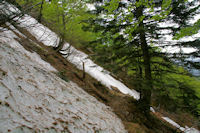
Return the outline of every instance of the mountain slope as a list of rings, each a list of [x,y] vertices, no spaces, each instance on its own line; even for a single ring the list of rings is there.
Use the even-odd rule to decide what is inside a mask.
[[[126,132],[120,119],[113,113],[109,107],[99,102],[93,97],[89,95],[74,83],[72,82],[66,82],[55,75],[56,70],[47,63],[40,59],[39,55],[27,51],[13,38],[18,38],[10,31],[5,31],[1,32],[0,43],[0,95],[0,132],[34,132],[32,131],[41,132],[59,132],[63,131],[72,132],[97,132],[122,133]]]
[[[21,36],[25,39],[20,38],[8,32],[8,36],[14,37],[26,48],[31,51],[34,51],[41,55],[41,57],[49,62],[58,70],[60,74],[66,73],[67,71],[71,71],[75,75],[66,75],[69,79],[77,83],[72,76],[77,75],[76,71],[71,70],[65,68],[71,66],[71,68],[76,66],[77,68],[82,69],[82,62],[85,62],[85,71],[109,88],[113,89],[119,93],[118,88],[122,93],[129,94],[137,99],[139,98],[139,93],[133,91],[128,88],[119,81],[116,80],[107,73],[103,72],[103,68],[99,67],[90,60],[89,60],[87,55],[71,47],[70,52],[73,54],[67,58],[73,65],[68,62],[63,58],[62,59],[55,56],[55,52],[49,53],[48,52],[49,47],[43,48],[43,52],[39,52],[32,47],[29,47],[33,43],[37,45],[37,47],[41,47],[43,44],[48,45],[55,46],[55,42],[59,40],[58,36],[53,32],[46,27],[39,23],[33,18],[28,15],[24,15],[26,16],[22,19],[18,19],[20,26],[23,30],[20,30],[19,26],[17,31],[13,26],[9,24],[11,29],[15,31],[18,36]],[[133,109],[135,106],[133,103],[135,102],[126,95],[121,94],[118,96],[111,95],[107,92],[106,88],[102,86],[100,87],[102,90],[99,90],[99,83],[96,84],[89,79],[89,75],[87,75],[87,79],[83,80],[82,81],[81,76],[77,76],[82,83],[78,85],[80,86],[90,94],[95,96],[99,100],[112,108],[119,117],[124,121],[130,121],[135,123],[139,123],[142,125],[141,121],[134,120],[136,119],[140,119],[144,121],[145,118],[139,113]],[[28,56],[31,60],[36,61],[40,66],[42,65],[44,70],[55,71],[52,67],[43,62],[43,64],[37,54],[33,54],[30,56]],[[163,132],[169,132],[169,129],[165,131],[165,127],[160,125],[162,124],[155,123],[151,121],[148,124],[148,128],[154,132],[158,132],[157,129]],[[61,65],[57,63],[60,61],[64,63],[64,68],[58,69],[55,64]],[[9,43],[12,42],[12,47],[15,46],[19,47],[18,42],[11,39]],[[54,60],[56,62],[52,63],[49,59],[53,57],[55,57]],[[130,127],[134,127],[133,123],[129,123]],[[4,76],[6,72],[1,71]],[[72,132],[81,132],[79,131],[73,130]],[[134,133],[136,132],[135,127],[133,130]],[[2,40],[6,40],[6,38],[1,38]],[[30,40],[26,43],[23,41]],[[65,47],[70,44],[66,43]],[[69,85],[73,88],[74,85]],[[24,48],[20,47],[18,50]],[[7,41],[2,43],[8,43]],[[43,88],[46,88],[44,84]],[[85,89],[89,87],[89,90]],[[76,103],[76,100],[72,101]],[[57,122],[53,123],[57,125]],[[109,94],[105,94],[105,92],[108,93]],[[46,50],[47,52],[48,54],[46,54]],[[103,93],[99,92],[103,91]],[[86,106],[90,106],[89,104]],[[24,77],[24,75],[21,76]],[[144,130],[144,128],[141,129]],[[31,40],[30,38],[31,35]],[[8,105],[10,104],[5,104]],[[179,128],[181,127],[176,127]]]

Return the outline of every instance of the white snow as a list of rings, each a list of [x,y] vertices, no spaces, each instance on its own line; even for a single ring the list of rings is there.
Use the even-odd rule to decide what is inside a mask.
[[[0,32],[0,38],[1,36],[0,41],[2,43],[9,42],[11,43],[7,43],[11,46],[9,47],[15,48],[15,50],[19,51],[25,55],[23,56],[25,56],[29,57],[31,61],[37,62],[37,66],[39,65],[43,67],[45,69],[49,71],[54,71],[54,72],[58,71],[54,68],[48,63],[42,60],[38,54],[34,53],[32,53],[24,49],[24,47],[19,44],[14,38],[18,38],[14,33],[9,30],[5,30],[4,32]]]
[[[109,107],[99,102],[93,97],[88,94],[79,87],[74,82],[66,82],[55,75],[52,71],[57,71],[51,66],[45,62],[35,53],[30,53],[23,48],[15,38],[18,38],[12,31],[5,31],[0,33],[0,99],[0,133],[13,132],[27,133],[38,132],[56,132],[91,133],[95,132],[110,133],[124,133],[126,132],[120,119],[113,113]]]
[[[171,119],[167,117],[162,117],[164,120],[171,124],[175,127],[179,129],[185,133],[200,133],[197,129],[190,127],[192,128],[190,128],[186,126],[187,127],[182,127]]]
[[[152,107],[150,107],[150,111],[154,113],[156,112],[154,108]]]
[[[182,38],[178,40],[173,40],[173,36],[171,35],[166,35],[159,40],[160,44],[157,44],[157,46],[162,46],[164,44],[170,45],[172,46],[168,46],[163,48],[162,49],[163,52],[174,53],[180,53],[178,52],[189,53],[195,52],[198,50],[196,49],[191,47],[187,47],[181,48],[177,46],[173,46],[173,45],[181,42],[194,41],[195,39],[200,37],[200,32],[191,36],[187,36]],[[158,26],[163,27],[167,27],[169,26],[174,27],[178,27],[178,25],[174,23],[169,21],[166,21],[158,24],[160,25]],[[194,16],[194,18],[189,21],[189,23],[194,24],[199,18],[200,20],[200,14],[198,14]],[[162,30],[161,33],[164,34],[171,33],[171,30]]]
[[[178,124],[172,120],[167,117],[162,117],[164,120],[171,124],[175,127],[176,127],[182,131],[184,131],[186,129],[182,127]]]

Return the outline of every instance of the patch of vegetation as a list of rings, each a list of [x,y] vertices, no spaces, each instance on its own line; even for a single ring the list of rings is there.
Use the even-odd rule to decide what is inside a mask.
[[[69,82],[69,80],[66,75],[66,71],[64,70],[60,71],[56,74],[60,77],[60,78],[67,82]]]

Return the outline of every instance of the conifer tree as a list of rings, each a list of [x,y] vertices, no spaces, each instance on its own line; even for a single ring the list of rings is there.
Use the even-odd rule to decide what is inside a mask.
[[[154,81],[156,77],[159,77],[158,74],[173,73],[173,64],[174,64],[172,59],[180,57],[180,53],[170,53],[162,52],[158,47],[164,48],[167,46],[181,46],[187,42],[181,43],[171,43],[167,40],[161,41],[161,38],[165,35],[174,35],[183,27],[188,25],[187,21],[194,15],[200,6],[195,6],[195,2],[188,2],[184,0],[179,0],[171,1],[165,0],[161,1],[127,0],[128,1],[112,0],[107,1],[95,0],[96,10],[91,11],[99,17],[95,19],[88,20],[94,25],[89,28],[94,31],[103,34],[98,39],[99,42],[107,46],[105,47],[112,49],[113,54],[111,55],[112,59],[115,58],[121,59],[121,61],[128,61],[129,67],[133,64],[137,64],[138,68],[134,70],[138,71],[138,77],[140,77],[140,81],[145,81],[139,83],[139,89],[141,93],[141,97],[139,102],[141,106],[140,107],[143,112],[148,115],[151,102],[152,91],[153,91],[155,81]],[[167,21],[172,22],[174,26],[166,25],[162,27],[161,23]],[[168,30],[168,33],[163,33],[162,30]],[[181,55],[185,55],[182,52]]]

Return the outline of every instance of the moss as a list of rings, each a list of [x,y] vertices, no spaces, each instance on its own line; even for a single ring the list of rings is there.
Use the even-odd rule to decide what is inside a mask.
[[[69,80],[66,75],[66,71],[64,70],[61,71],[56,74],[62,79],[67,82],[69,81]]]

